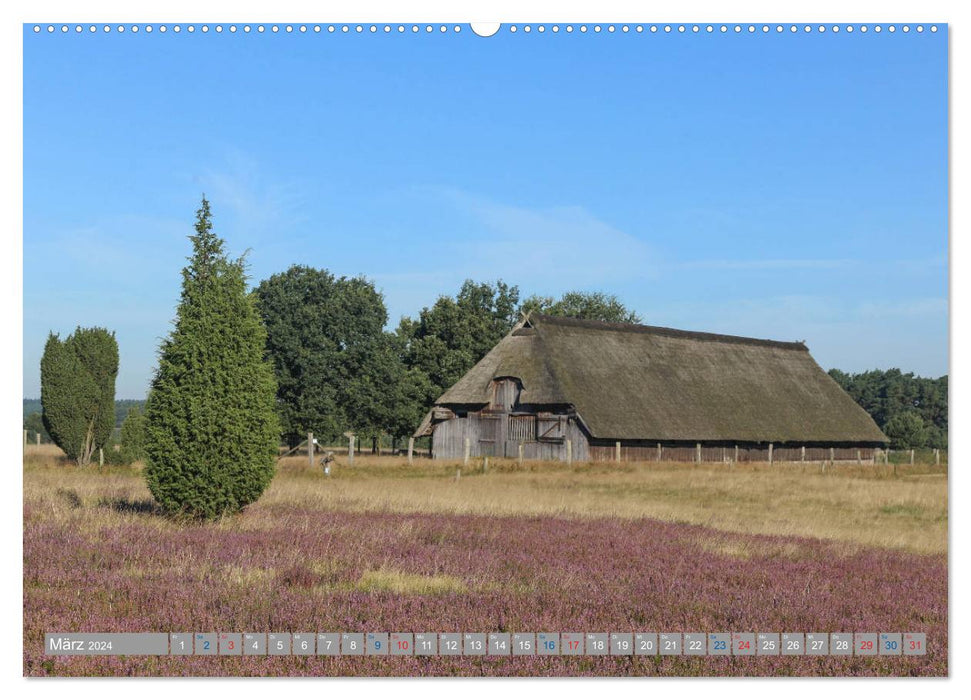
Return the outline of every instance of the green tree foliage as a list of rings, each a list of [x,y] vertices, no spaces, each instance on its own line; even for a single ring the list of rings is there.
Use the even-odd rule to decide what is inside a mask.
[[[291,446],[297,444],[310,432],[323,441],[335,441],[348,429],[365,438],[385,433],[400,437],[414,429],[425,392],[424,377],[404,366],[396,336],[383,331],[388,315],[381,294],[364,278],[335,277],[326,270],[296,265],[263,281],[255,290],[261,314],[268,330],[267,351],[277,377],[277,401],[284,437]]]
[[[418,370],[427,377],[430,398],[424,404],[425,409],[446,389],[461,377],[509,332],[519,318],[519,289],[499,281],[494,284],[466,280],[456,297],[441,296],[431,308],[423,308],[417,320],[403,318],[398,329],[407,367]]]
[[[121,427],[121,447],[120,451],[124,461],[130,463],[144,459],[145,455],[146,420],[145,414],[136,407],[130,407]]]
[[[43,409],[43,424],[51,438],[68,456],[82,466],[88,464],[96,450],[107,445],[114,425],[114,392],[119,363],[118,346],[114,335],[103,328],[78,328],[62,342],[53,332],[49,336],[41,362],[41,398]]]
[[[28,432],[28,441],[35,442],[38,434],[40,435],[43,442],[50,442],[51,440],[44,426],[42,412],[33,412],[24,418],[23,426]]]
[[[182,274],[182,293],[173,330],[161,344],[158,367],[146,405],[145,474],[149,489],[158,503],[168,512],[210,519],[240,509],[259,498],[273,477],[280,430],[275,409],[276,388],[271,364],[264,359],[266,332],[256,308],[255,298],[247,293],[244,259],[230,260],[224,252],[224,241],[213,233],[209,203],[203,198],[191,240],[194,252]]]
[[[642,323],[641,317],[635,312],[629,309],[614,295],[601,292],[590,292],[572,291],[564,294],[559,300],[549,297],[533,295],[524,301],[521,310],[528,313],[534,311],[547,315],[617,323]]]
[[[887,435],[891,437],[887,431],[891,421],[898,415],[904,413],[913,413],[922,419],[927,447],[946,449],[948,428],[948,379],[946,375],[935,379],[918,377],[911,373],[903,373],[897,368],[886,370],[876,370],[855,374],[849,374],[836,369],[830,370],[829,374],[860,406],[864,408]]]
[[[120,428],[132,408],[136,408],[140,411],[144,411],[145,404],[145,400],[119,399],[115,401],[115,427]]]
[[[927,441],[927,430],[923,419],[916,411],[908,410],[895,414],[884,427],[884,432],[891,441],[891,448],[908,449],[924,447]]]

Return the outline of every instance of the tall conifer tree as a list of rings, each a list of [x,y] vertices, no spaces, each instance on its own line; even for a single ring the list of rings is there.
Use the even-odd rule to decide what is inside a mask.
[[[115,382],[119,365],[118,347],[114,334],[103,328],[78,328],[62,342],[56,334],[50,333],[41,362],[41,388],[44,426],[54,441],[68,456],[82,466],[90,462],[95,451],[108,443],[114,424],[114,404]]]
[[[224,251],[224,241],[213,233],[209,202],[203,198],[191,240],[194,252],[182,273],[182,293],[173,330],[160,346],[159,363],[146,406],[146,482],[155,499],[167,512],[209,519],[234,512],[259,498],[273,477],[280,430],[274,406],[276,389],[272,366],[264,359],[266,332],[255,305],[255,298],[247,292],[243,257],[231,261]]]

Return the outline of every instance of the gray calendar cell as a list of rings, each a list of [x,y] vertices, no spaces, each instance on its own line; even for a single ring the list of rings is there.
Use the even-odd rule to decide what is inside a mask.
[[[854,653],[859,656],[873,656],[877,655],[878,647],[877,633],[854,633]]]
[[[781,639],[781,649],[782,655],[792,656],[805,654],[805,635],[802,633],[783,633]]]
[[[465,633],[463,637],[464,655],[485,655],[488,650],[488,642],[486,633]]]
[[[902,635],[899,633],[881,633],[879,636],[879,655],[885,655],[896,656],[902,654]]]
[[[414,651],[414,635],[411,633],[391,633],[390,638],[390,655],[407,656],[413,655]]]
[[[128,633],[45,633],[44,649],[46,655],[65,656],[149,655],[168,655],[170,639],[168,633]]]
[[[764,633],[757,633],[757,655],[762,656],[768,656],[779,655],[781,650],[780,637],[779,633]]]
[[[686,655],[695,655],[704,656],[707,652],[706,644],[708,636],[704,633],[685,633],[683,643],[683,653]]]
[[[363,656],[365,653],[365,642],[363,633],[343,633],[341,636],[341,654],[347,656]]]
[[[736,656],[752,656],[756,654],[757,644],[756,635],[753,633],[732,633],[732,653]]]
[[[462,655],[462,633],[439,633],[439,655]]]
[[[236,633],[220,633],[218,636],[218,655],[242,655],[242,634]]]
[[[295,655],[314,655],[315,651],[315,641],[316,635],[313,633],[293,633],[292,638],[292,653]]]
[[[279,632],[277,633],[269,633],[267,645],[269,655],[287,656],[291,654],[291,633]]]
[[[170,633],[170,653],[173,655],[193,655],[192,633]]]
[[[609,637],[608,633],[587,633],[585,636],[585,646],[587,655],[608,655],[609,651]]]
[[[428,656],[438,656],[438,634],[434,633],[416,633],[414,643],[415,655]]]
[[[267,654],[267,637],[266,633],[243,633],[243,655],[254,656]]]
[[[730,633],[708,633],[708,654],[712,656],[727,656],[731,654],[731,644],[732,642]]]
[[[579,632],[564,632],[560,634],[561,651],[561,655],[571,656],[574,655],[582,655],[585,653],[584,634]]]
[[[829,633],[806,633],[805,651],[806,655],[814,656],[829,655]]]
[[[389,633],[367,633],[366,638],[366,655],[374,655],[383,656],[389,654]]]
[[[634,651],[635,655],[648,656],[656,655],[658,652],[658,635],[653,633],[636,633],[634,636]]]
[[[511,635],[508,633],[490,633],[488,636],[488,655],[511,655]]]
[[[548,632],[544,633],[537,633],[537,655],[560,655],[560,637],[559,633],[553,632]]]
[[[610,646],[610,655],[621,656],[633,655],[633,633],[611,633],[609,638]]]
[[[218,646],[217,633],[194,633],[194,639],[195,655],[216,655]]]
[[[830,655],[852,655],[853,651],[853,633],[830,633]]]
[[[660,655],[680,655],[682,651],[682,637],[681,633],[661,633],[659,636],[659,651]]]
[[[514,656],[527,656],[536,654],[536,640],[535,633],[514,633],[512,639],[512,652]]]
[[[919,633],[911,632],[903,634],[903,654],[908,656],[913,655],[926,655],[926,633]]]
[[[340,633],[333,632],[331,633],[317,633],[316,654],[324,656],[336,656],[340,655],[340,643],[341,637]]]

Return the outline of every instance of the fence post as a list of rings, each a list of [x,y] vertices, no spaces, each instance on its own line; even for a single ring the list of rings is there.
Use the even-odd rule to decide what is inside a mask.
[[[26,448],[28,440],[28,430],[24,428],[23,433],[23,444],[24,448]]]
[[[835,449],[831,447],[829,451],[830,451],[830,462],[834,462],[835,460]]]
[[[568,465],[572,464],[572,441],[569,439],[567,439],[565,445],[566,443],[566,461]]]
[[[518,461],[521,466],[524,461],[524,443],[520,441],[518,448]]]
[[[805,445],[801,445],[801,462],[805,462],[806,460],[806,449]]]
[[[722,456],[722,461],[723,463],[727,462],[727,456],[726,449],[723,445]]]
[[[858,465],[862,463],[861,456],[861,450],[857,449],[856,451],[857,459],[857,463]]]
[[[470,456],[471,448],[471,443],[470,438],[466,437],[464,440],[464,455],[463,464],[468,464]]]
[[[696,444],[696,457],[695,462],[700,464],[701,460],[701,443],[699,442],[697,443]]]
[[[99,448],[99,468],[103,468],[104,464],[104,459],[103,448]]]
[[[408,443],[408,451],[407,455],[408,463],[410,466],[413,462],[414,441],[414,437],[410,437]]]
[[[770,442],[768,446],[768,458],[769,464],[773,464],[773,443]]]
[[[615,461],[619,463],[621,460],[621,442],[617,441],[615,444]]]
[[[662,446],[660,442],[658,442],[657,445],[657,462],[661,463],[662,459]]]
[[[487,473],[488,467],[488,456],[485,456],[483,460],[483,474]]]
[[[910,465],[914,465],[914,456],[915,450],[912,448],[910,451]]]
[[[313,468],[314,464],[314,440],[312,432],[308,432],[307,438],[308,446],[308,458],[310,467]]]
[[[735,444],[734,449],[734,462],[737,463],[739,458],[739,448],[737,444]]]
[[[935,448],[934,452],[935,458],[935,465],[939,465],[940,463],[940,452],[939,448]],[[38,441],[39,439],[39,432],[38,434]]]
[[[349,464],[353,465],[354,457],[354,446],[355,438],[353,434],[348,437],[349,443],[348,454],[348,458]]]

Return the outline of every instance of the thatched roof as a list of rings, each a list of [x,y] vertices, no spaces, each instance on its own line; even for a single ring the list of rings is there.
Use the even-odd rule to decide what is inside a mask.
[[[499,377],[519,377],[523,386],[521,404],[572,404],[593,438],[651,440],[813,442],[884,442],[888,440],[869,416],[816,364],[804,344],[738,337],[629,324],[615,324],[533,315],[509,334],[435,403],[440,406],[480,407],[491,401],[490,381]],[[431,417],[422,425],[427,435]]]

